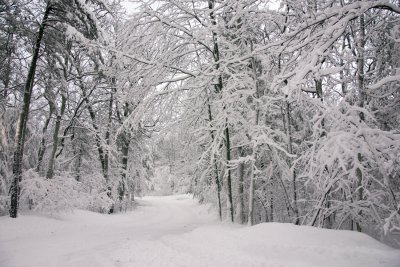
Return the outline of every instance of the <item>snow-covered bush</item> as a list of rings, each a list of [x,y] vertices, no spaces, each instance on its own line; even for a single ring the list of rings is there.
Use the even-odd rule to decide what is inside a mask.
[[[9,209],[8,205],[9,201],[9,196],[1,195],[0,196],[0,216],[3,216],[8,214],[8,209]]]
[[[114,205],[114,201],[107,195],[107,191],[104,192],[88,194],[87,196],[86,205],[85,209],[95,212],[105,213],[109,213],[111,209],[112,209]]]
[[[33,170],[28,170],[23,175],[23,179],[21,183],[21,190],[20,201],[22,210],[32,210],[47,214],[55,214],[61,212],[71,211],[75,208],[90,210],[94,212],[109,213],[114,205],[114,200],[109,195],[109,191],[105,191],[105,187],[103,182],[104,178],[95,175],[83,177],[81,182],[77,181],[71,176],[67,174],[56,176],[52,179],[46,179]],[[0,199],[0,211],[8,212],[4,201]]]
[[[86,175],[82,176],[81,181],[80,180],[81,186],[80,191],[79,200],[77,200],[77,208],[89,210],[95,212],[105,213],[109,213],[114,204],[114,201],[112,197],[113,193],[112,190],[106,191],[106,182],[104,177],[99,173],[93,173],[95,174]],[[115,186],[107,185],[111,188]]]
[[[77,195],[80,187],[80,184],[73,178],[67,175],[61,176],[56,176],[52,179],[47,179],[41,176],[33,170],[28,170],[23,175],[23,179],[21,183],[20,201],[22,209],[30,209],[44,213],[54,214],[59,212],[72,211],[76,204]]]

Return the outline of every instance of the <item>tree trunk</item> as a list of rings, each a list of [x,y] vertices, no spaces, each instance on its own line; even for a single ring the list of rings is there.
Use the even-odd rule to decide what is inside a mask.
[[[91,88],[93,89],[87,94],[85,92],[86,97],[82,98],[81,100],[75,108],[72,116],[71,116],[69,124],[65,127],[62,135],[60,139],[60,144],[59,146],[60,148],[56,155],[56,159],[57,158],[62,154],[65,144],[65,140],[68,133],[71,128],[73,128],[76,120],[76,117],[79,117],[80,112],[80,108],[82,107],[85,102],[86,104],[86,99],[91,95],[95,88]],[[83,83],[79,82],[82,89],[80,90],[84,90],[83,85]]]
[[[271,178],[270,183],[270,220],[268,221],[273,222],[274,222],[274,191],[272,190],[273,184],[273,178]]]
[[[347,84],[344,80],[344,71],[342,68],[339,73],[339,75],[341,83],[341,90],[342,96],[345,100],[346,97],[347,91]],[[346,36],[343,36],[343,38],[341,50],[344,51],[346,47]],[[342,56],[341,57],[340,55],[339,60],[340,67],[344,66],[344,60]]]
[[[121,181],[120,181],[118,190],[119,194],[119,200],[122,201],[126,191],[126,176],[128,167],[128,163],[129,149],[130,141],[129,137],[124,134],[122,142],[121,152],[122,154],[121,165]]]
[[[221,197],[221,184],[220,182],[218,168],[217,163],[214,158],[213,167],[214,165],[214,171],[215,179],[217,187],[217,197],[218,205],[219,217],[221,221],[222,219],[222,214]]]
[[[359,98],[358,105],[359,107],[363,108],[365,104],[366,95],[365,91],[364,76],[364,59],[365,37],[365,18],[362,14],[359,19],[360,25],[360,33],[358,49],[359,52],[357,61],[358,77],[357,75],[358,81]],[[357,185],[358,191],[357,198],[359,201],[363,199],[363,195],[364,191],[362,186],[363,176],[361,169],[357,168],[356,172],[357,180]],[[360,151],[357,155],[357,159],[361,165],[362,159],[362,155]],[[365,121],[365,114],[362,112],[360,112],[359,115],[361,121]],[[359,222],[356,223],[356,228],[358,232],[362,232],[361,226]],[[361,211],[357,213],[360,217]]]
[[[54,175],[54,171],[55,157],[58,146],[58,142],[59,138],[58,137],[61,125],[61,121],[62,117],[63,116],[65,111],[67,98],[66,97],[64,91],[62,94],[62,99],[60,111],[57,115],[55,125],[53,136],[53,142],[52,151],[50,155],[47,173],[46,174],[46,178],[48,179],[52,179]]]
[[[81,88],[82,93],[85,103],[86,103],[88,112],[92,122],[92,126],[94,130],[95,134],[96,148],[97,146],[98,153],[103,175],[106,180],[108,179],[105,163],[105,156],[104,148],[103,148],[101,136],[100,136],[98,127],[96,123],[96,116],[94,111],[89,100],[85,87],[81,78],[81,73],[78,67],[77,69],[79,77],[79,85]]]
[[[40,173],[40,170],[44,155],[46,150],[46,146],[45,142],[46,140],[45,135],[47,131],[48,126],[50,122],[53,111],[52,105],[50,105],[49,116],[46,120],[42,130],[42,137],[39,150],[38,153],[38,162],[36,168],[36,172]]]
[[[244,202],[244,179],[245,163],[241,162],[238,167],[238,184],[239,182],[238,189],[239,202],[238,213],[239,221],[242,225],[245,221]],[[238,153],[240,157],[243,157],[244,156],[243,149],[244,148],[240,147],[238,149]]]
[[[287,142],[287,146],[289,154],[293,154],[292,140],[291,135],[291,124],[290,109],[290,105],[287,99],[285,102],[285,114],[286,128]],[[297,191],[296,178],[296,174],[294,170],[293,170],[291,174],[292,174],[293,204],[293,210],[295,218],[294,217],[294,222],[297,226],[299,223],[299,213],[297,205]],[[289,168],[292,168],[292,162],[291,158],[288,159],[289,163]]]
[[[82,157],[83,152],[82,145],[79,149],[78,156],[75,169],[75,177],[76,181],[78,181],[79,182],[81,178],[81,173]]]
[[[221,221],[222,219],[222,214],[221,199],[220,195],[221,191],[221,186],[219,176],[218,167],[217,163],[215,159],[215,154],[214,156],[213,161],[212,165],[213,164],[215,179],[216,184],[217,188],[217,197],[218,205],[219,217]],[[213,119],[212,114],[211,107],[209,103],[208,104],[208,112],[210,124],[212,124]],[[214,136],[214,133],[211,129],[210,133],[212,140],[213,142],[215,138]]]
[[[110,95],[109,105],[108,116],[108,120],[106,132],[105,136],[106,146],[104,157],[104,170],[106,182],[107,185],[109,181],[109,158],[110,138],[110,131],[112,124],[112,118],[113,98],[113,92],[111,92]],[[115,81],[113,78],[113,85],[115,85]]]
[[[230,218],[233,223],[234,221],[233,201],[232,192],[231,171],[228,167],[227,174],[227,203],[229,211]],[[216,63],[215,68],[218,73],[220,66],[220,57],[217,34],[214,30],[212,30],[213,42],[213,50],[214,62]],[[228,119],[226,119],[224,133],[225,140],[226,156],[226,161],[228,164],[231,160],[231,151],[230,136],[228,124]],[[214,12],[215,0],[208,0],[208,2],[210,13],[211,24],[216,27],[216,20]],[[221,93],[223,88],[223,84],[221,75],[219,73],[218,78],[218,82],[215,86],[217,93]]]
[[[48,2],[46,7],[42,21],[40,25],[34,49],[31,63],[29,68],[28,75],[24,87],[23,106],[21,111],[16,129],[15,139],[16,147],[14,152],[13,169],[13,178],[10,190],[11,198],[10,208],[9,213],[10,213],[10,217],[15,218],[17,217],[19,201],[19,184],[22,178],[22,166],[23,154],[26,130],[26,127],[29,115],[29,108],[30,104],[33,85],[37,62],[45,28],[51,8],[50,2]]]
[[[254,221],[254,201],[255,187],[254,183],[255,177],[255,170],[256,166],[255,166],[257,158],[257,149],[253,143],[252,154],[252,155],[254,162],[251,163],[250,176],[249,195],[249,199],[248,222],[248,226],[253,225]],[[256,63],[254,57],[252,57],[251,60],[251,64],[254,86],[254,96],[257,100],[258,99],[260,98],[260,94],[258,86],[258,81],[256,67]],[[260,110],[257,101],[255,101],[255,109],[254,124],[256,127],[259,123]],[[251,41],[251,50],[253,50],[253,45]]]
[[[252,165],[250,171],[251,172],[250,176],[249,195],[249,201],[248,220],[248,225],[250,226],[254,224],[254,191],[255,193],[254,186],[254,169]],[[253,162],[252,164],[254,164]]]
[[[229,214],[231,219],[231,222],[234,222],[233,200],[232,193],[232,189],[231,170],[229,166],[228,167],[227,181],[228,193],[228,202],[227,202],[229,210]],[[229,129],[227,124],[226,122],[225,132],[225,136],[226,154],[226,160],[228,164],[231,160],[231,155],[230,138]]]
[[[9,30],[7,38],[6,47],[6,54],[7,62],[4,66],[4,77],[3,81],[4,87],[4,91],[2,95],[0,95],[0,108],[3,108],[2,106],[4,103],[4,109],[5,108],[7,100],[8,92],[10,81],[11,73],[12,55],[13,49],[12,44],[11,44],[14,38],[13,37],[13,31],[16,29],[11,29],[13,30]]]
[[[64,59],[64,62],[60,62],[63,66],[63,71],[61,75],[61,103],[60,112],[57,112],[57,114],[54,131],[53,136],[53,143],[52,152],[51,152],[47,171],[46,176],[47,179],[52,179],[54,175],[54,169],[56,154],[58,148],[60,127],[61,127],[61,121],[65,111],[66,107],[67,98],[66,93],[68,89],[67,79],[69,74],[67,72],[69,60],[68,56],[70,52],[72,44],[69,40],[67,43],[67,54]],[[53,110],[57,110],[56,106]]]

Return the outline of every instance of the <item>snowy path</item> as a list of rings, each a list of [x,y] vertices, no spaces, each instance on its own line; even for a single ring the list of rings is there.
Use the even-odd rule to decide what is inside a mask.
[[[346,231],[334,231],[276,223],[258,225],[250,228],[216,222],[215,215],[208,213],[207,208],[199,205],[188,196],[174,196],[170,197],[146,197],[139,201],[139,207],[133,211],[125,214],[105,215],[82,211],[77,211],[57,219],[34,216],[22,216],[16,220],[5,217],[0,218],[0,267],[51,266],[71,267],[80,266],[89,267],[118,266],[153,267],[200,266],[231,267],[261,266],[265,267],[324,266],[374,267],[379,266],[400,267],[400,251],[392,249],[363,234]]]
[[[126,247],[139,245],[145,241],[149,242],[168,234],[182,234],[205,224],[209,224],[215,221],[215,216],[207,213],[204,207],[200,207],[188,196],[175,196],[173,197],[146,197],[139,201],[139,207],[134,211],[126,214],[104,215],[78,210],[59,219],[45,218],[33,216],[21,216],[15,221],[8,218],[1,218],[0,223],[0,266],[96,266],[119,266],[120,260],[113,257],[113,253]],[[7,221],[6,225],[2,225],[3,221]]]

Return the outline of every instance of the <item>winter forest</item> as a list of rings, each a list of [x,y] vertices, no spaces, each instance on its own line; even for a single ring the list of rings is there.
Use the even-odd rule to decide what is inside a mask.
[[[267,222],[276,222],[362,232],[380,240],[391,240],[393,246],[400,246],[394,239],[400,230],[400,0],[284,0],[271,2],[264,0],[153,0],[131,1],[133,9],[128,14],[121,0],[0,0],[0,214],[14,218],[26,213],[52,214],[77,209],[107,214],[124,213],[134,209],[136,198],[149,194],[189,194],[202,203],[211,205],[221,220],[251,225]]]

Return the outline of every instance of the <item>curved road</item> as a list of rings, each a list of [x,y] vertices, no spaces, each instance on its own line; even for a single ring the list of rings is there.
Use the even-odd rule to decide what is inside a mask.
[[[123,214],[105,215],[80,211],[56,219],[31,216],[24,216],[0,228],[0,266],[42,266],[86,266],[119,266],[132,261],[129,257],[138,246],[143,250],[143,245],[159,240],[162,236],[182,234],[201,226],[215,222],[216,214],[209,214],[205,206],[200,206],[186,194],[181,196],[153,197],[146,197],[138,200],[138,206],[134,211]],[[155,251],[148,251],[150,256]]]

